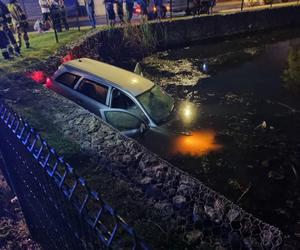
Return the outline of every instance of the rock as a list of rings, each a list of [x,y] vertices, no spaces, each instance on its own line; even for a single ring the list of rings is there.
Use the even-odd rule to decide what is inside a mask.
[[[173,204],[175,208],[180,209],[186,206],[186,198],[184,196],[178,195],[174,197],[173,198]]]
[[[192,230],[194,231],[188,232],[185,236],[186,239],[189,245],[194,244],[201,239],[202,236],[202,232],[199,230]]]
[[[230,209],[227,214],[227,217],[231,223],[233,221],[240,215],[240,211],[236,209]]]
[[[140,183],[141,185],[146,186],[150,185],[152,183],[153,179],[150,177],[146,177],[144,178],[140,181]]]
[[[109,135],[104,138],[105,140],[109,140],[114,139],[114,135]]]
[[[154,204],[154,206],[155,208],[164,212],[167,214],[171,214],[173,213],[172,204],[167,202],[158,202]]]
[[[146,196],[151,197],[155,199],[160,199],[164,196],[163,195],[160,189],[155,185],[153,186],[148,186],[145,192],[146,194]]]
[[[97,139],[93,139],[92,142],[93,145],[98,145],[103,143],[104,141],[104,139],[102,138],[95,138]]]
[[[185,195],[185,196],[191,194],[189,193],[193,193],[192,192],[191,188],[187,185],[186,184],[182,184],[178,187],[177,192],[177,193]]]
[[[139,159],[140,161],[143,155],[143,152],[140,152],[134,155],[135,159],[139,161]]]
[[[168,188],[167,193],[168,193],[168,197],[171,198],[175,196],[176,194],[176,189],[172,188]]]
[[[10,89],[11,88],[7,88],[5,89],[1,89],[0,92],[6,94]]]
[[[191,177],[190,179],[190,177],[185,175],[181,175],[179,184],[182,184],[189,185]]]
[[[215,213],[217,212],[214,208],[210,206],[204,205],[204,210],[207,215],[212,219],[215,218],[217,214]]]
[[[183,216],[178,216],[176,219],[177,226],[178,225],[185,225],[186,223],[186,218]],[[181,228],[182,230],[182,227]]]
[[[144,161],[142,160],[141,161],[140,159],[139,166],[141,169],[145,169],[146,167],[146,165]]]
[[[195,223],[202,220],[204,213],[204,211],[201,206],[199,206],[195,204],[194,203],[193,212],[193,222]]]
[[[169,55],[168,51],[163,51],[165,52],[162,52],[163,57],[164,56],[168,56]]]
[[[164,172],[160,171],[157,171],[155,175],[156,179],[161,180],[163,180],[165,176]]]
[[[15,204],[18,200],[17,196],[16,196],[10,200],[11,205],[12,204]]]
[[[81,143],[81,148],[84,149],[90,149],[91,145],[92,144],[88,141],[85,141]]]
[[[151,168],[156,172],[159,171],[165,171],[167,168],[168,167],[162,164],[160,164]]]
[[[131,162],[132,161],[132,157],[129,155],[127,154],[122,156],[122,161],[125,162]]]

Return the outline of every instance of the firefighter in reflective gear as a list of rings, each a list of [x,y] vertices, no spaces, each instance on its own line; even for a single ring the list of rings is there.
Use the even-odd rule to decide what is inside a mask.
[[[0,23],[0,45],[1,52],[5,60],[6,59],[10,59],[9,53],[8,50],[9,41]],[[1,23],[1,15],[0,17],[0,21]]]
[[[3,4],[0,0],[0,46],[1,52],[5,60],[10,58],[8,50],[9,41],[7,36],[4,30],[4,28],[2,24],[4,21],[5,15],[3,10],[2,9],[2,4]]]
[[[9,26],[7,25],[12,25],[12,19],[9,11],[8,10],[7,6],[0,0],[0,28],[1,32],[0,39],[0,47],[3,55],[5,59],[9,59],[9,55],[7,55],[7,52],[14,53],[17,55],[20,55],[20,49],[16,42],[16,41],[12,32]]]
[[[10,2],[7,6],[10,13],[12,17],[14,25],[15,26],[18,37],[18,44],[20,48],[22,45],[22,34],[27,49],[28,47],[29,49],[29,39],[27,31],[28,27],[27,17],[26,16],[23,10],[19,4],[18,5],[17,0],[10,0]]]

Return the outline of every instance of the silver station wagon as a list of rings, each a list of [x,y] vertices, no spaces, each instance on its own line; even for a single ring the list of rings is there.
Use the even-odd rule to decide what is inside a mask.
[[[82,58],[67,62],[61,65],[53,77],[49,88],[70,99],[102,118],[102,119],[128,136],[133,136],[141,134],[150,127],[153,128],[157,127],[169,120],[175,106],[175,102],[173,98],[167,94],[158,86],[151,81],[139,75],[105,63],[86,58]]]

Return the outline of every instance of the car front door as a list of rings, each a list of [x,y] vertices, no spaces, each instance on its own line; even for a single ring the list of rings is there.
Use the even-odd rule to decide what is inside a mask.
[[[114,88],[111,93],[111,98],[110,107],[113,109],[119,109],[124,110],[132,114],[142,120],[147,124],[149,124],[149,121],[145,114],[139,106],[130,98],[123,92],[118,89]]]
[[[78,82],[81,78],[81,77],[78,73],[74,72],[65,72],[63,73],[54,79],[54,83],[52,83],[48,86],[49,88],[71,100],[75,101],[76,95],[77,97],[77,93],[74,89],[74,88]]]
[[[132,114],[124,110],[120,109],[103,109],[100,111],[103,119],[104,120],[109,124],[120,131],[121,133],[126,135],[130,137],[134,137],[138,136],[142,134],[146,131],[147,127],[147,126],[144,122],[144,121]]]

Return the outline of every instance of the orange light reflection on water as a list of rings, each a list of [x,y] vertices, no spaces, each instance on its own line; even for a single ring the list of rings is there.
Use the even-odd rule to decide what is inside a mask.
[[[174,154],[178,154],[196,156],[200,156],[205,155],[211,152],[220,150],[223,146],[222,145],[217,143],[215,138],[216,136],[216,132],[212,130],[199,130],[191,133],[191,135],[181,135],[175,138],[173,142],[173,145],[171,153]]]

